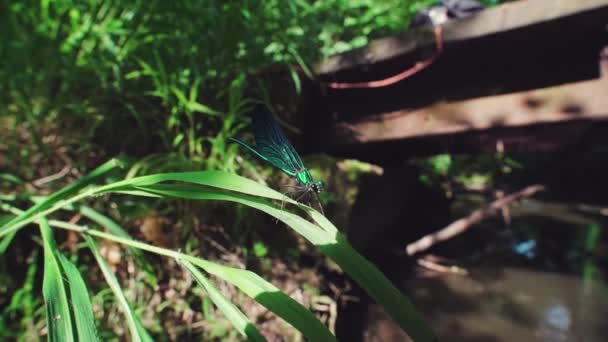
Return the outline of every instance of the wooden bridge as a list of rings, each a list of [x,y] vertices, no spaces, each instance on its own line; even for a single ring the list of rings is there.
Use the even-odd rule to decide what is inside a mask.
[[[449,152],[453,153],[503,150],[510,151],[547,151],[573,144],[606,143],[608,136],[608,0],[521,0],[485,10],[473,17],[448,23],[443,27],[442,49],[439,53],[433,28],[423,28],[371,42],[367,47],[330,58],[316,67],[318,79],[306,85],[306,97],[300,113],[306,116],[301,143],[305,152],[323,152],[342,157],[351,157],[383,164],[390,164],[412,156]],[[385,79],[421,65],[416,63],[431,60],[436,55],[436,60],[426,68],[398,82],[380,87],[370,82]],[[354,83],[356,87],[340,86]]]

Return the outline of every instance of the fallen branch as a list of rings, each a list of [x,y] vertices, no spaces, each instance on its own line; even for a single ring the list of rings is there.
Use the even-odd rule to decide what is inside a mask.
[[[466,275],[469,273],[466,269],[455,266],[447,266],[436,262],[421,258],[417,260],[418,265],[424,268],[435,272],[442,273],[450,273],[460,275]]]
[[[39,187],[43,186],[43,185],[59,179],[63,177],[69,173],[71,169],[71,167],[67,165],[60,170],[60,171],[56,173],[39,179],[32,182],[33,186]]]
[[[418,240],[407,245],[406,249],[407,255],[413,255],[421,252],[440,242],[450,239],[457,235],[461,234],[472,226],[480,222],[485,218],[494,214],[499,210],[501,210],[512,203],[522,198],[531,196],[546,189],[541,185],[532,185],[514,193],[500,198],[483,208],[476,210],[469,215],[453,222],[442,229],[431,234],[425,236]]]

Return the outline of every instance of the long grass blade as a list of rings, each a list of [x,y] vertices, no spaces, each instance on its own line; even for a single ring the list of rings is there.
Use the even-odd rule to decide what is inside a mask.
[[[50,224],[56,227],[73,230],[81,233],[106,239],[154,253],[181,260],[185,260],[203,269],[207,272],[223,279],[234,285],[244,293],[282,318],[301,332],[312,341],[335,341],[335,337],[331,333],[315,316],[312,312],[296,301],[283,293],[276,287],[256,274],[250,271],[228,267],[174,251],[133,240],[120,237],[114,235],[65,222],[52,220]]]
[[[74,334],[75,328],[72,324],[71,316],[69,308],[68,295],[62,276],[62,271],[60,266],[60,262],[56,257],[57,246],[52,236],[52,232],[46,219],[41,219],[39,225],[43,239],[44,253],[44,262],[43,295],[45,302],[48,340],[52,342],[74,341]]]
[[[83,177],[49,196],[44,200],[26,210],[23,214],[10,221],[5,225],[9,225],[16,221],[20,221],[31,217],[35,214],[51,206],[63,198],[69,197],[70,196],[89,184],[96,179],[120,165],[119,159],[112,159],[98,167]]]
[[[235,285],[248,296],[252,298],[270,310],[300,331],[306,337],[311,341],[337,341],[331,333],[314,315],[314,314],[292,298],[286,295],[273,285],[254,273],[250,271],[232,268],[188,256],[182,258],[202,268],[209,273],[217,276]]]
[[[138,186],[151,185],[168,182],[179,182],[197,184],[251,195],[261,197],[277,200],[284,200],[290,203],[297,203],[283,194],[249,179],[233,174],[220,171],[199,171],[194,172],[166,173],[137,177],[115,183],[99,188],[99,193],[116,191],[126,187],[128,188]]]
[[[166,197],[172,197],[205,200],[218,200],[229,201],[244,204],[263,211],[288,225],[291,228],[315,245],[322,245],[335,243],[335,235],[328,233],[319,227],[299,216],[282,210],[264,199],[233,193],[224,192],[211,188],[201,188],[200,186],[185,184],[157,184],[159,185],[137,186],[135,189]]]
[[[386,308],[391,317],[416,341],[433,341],[433,334],[413,305],[390,282],[380,271],[352,248],[332,223],[310,207],[301,205],[277,192],[255,182],[239,176],[217,171],[205,171],[201,172],[167,173],[133,178],[103,186],[66,200],[64,204],[68,204],[92,194],[110,193],[114,192],[142,196],[171,197],[205,200],[220,200],[236,202],[261,210],[282,221],[316,246],[336,262],[377,301]],[[205,266],[194,260],[189,260],[194,264],[233,283],[243,291],[276,313],[313,340],[320,338],[312,338],[302,330],[308,328],[298,321],[298,314],[284,308],[291,306],[284,303],[278,304],[273,300],[285,295],[276,289],[250,287],[252,277],[257,275],[250,273],[240,274],[238,270],[214,273],[213,264]],[[316,224],[308,221],[299,216],[280,209],[267,200],[284,200],[296,205],[311,215]],[[62,206],[57,205],[38,215],[48,214]],[[277,295],[266,301],[265,295],[275,291]],[[16,226],[22,226],[28,221],[20,221]],[[230,278],[238,274],[238,280]],[[315,321],[324,328],[316,319]]]
[[[191,263],[185,260],[180,260],[180,263],[189,271],[200,286],[206,291],[213,302],[222,312],[239,333],[250,341],[266,341],[266,340],[255,327],[239,309],[231,302],[214,286],[210,280]]]
[[[205,200],[223,200],[235,202],[247,205],[263,211],[282,221],[316,246],[320,248],[322,252],[331,258],[381,305],[385,307],[387,311],[396,322],[417,341],[433,341],[433,335],[423,318],[413,305],[379,270],[356,251],[352,247],[329,220],[324,219],[313,210],[313,217],[325,227],[322,228],[307,221],[299,216],[279,209],[266,201],[251,197],[232,193],[226,193],[211,189],[204,190],[192,185],[180,184],[158,184],[160,185],[138,186],[137,189],[164,196]]]
[[[0,232],[6,230],[17,223],[30,219],[35,215],[52,206],[62,199],[71,196],[101,176],[121,165],[119,160],[115,159],[111,159],[78,180],[65,187],[49,196],[44,200],[31,207],[22,214],[14,218],[0,227]],[[13,231],[4,237],[1,245],[0,254],[4,253],[7,247],[13,239],[17,231]]]
[[[113,292],[124,313],[131,337],[131,340],[135,342],[149,342],[153,341],[136,314],[131,307],[126,297],[118,280],[105,259],[101,254],[95,241],[89,235],[84,235],[87,245],[93,254],[103,274],[106,281]],[[137,250],[141,252],[138,248]]]
[[[319,246],[320,250],[337,264],[379,304],[383,306],[387,313],[391,316],[414,341],[434,341],[433,332],[427,324],[422,316],[408,298],[403,295],[378,268],[371,263],[353,248],[340,233],[337,237],[337,243],[323,246]]]
[[[105,228],[113,234],[125,238],[132,238],[129,233],[113,220],[107,216],[102,214],[87,206],[79,206],[79,212],[85,217]],[[153,267],[140,249],[127,247],[134,256],[139,266],[146,272],[148,281],[152,287],[155,287],[157,283],[156,277],[153,272]]]
[[[64,255],[57,251],[56,255],[62,267],[69,290],[70,307],[75,325],[77,329],[77,341],[99,341],[89,294],[85,283],[80,273],[74,264],[69,261]]]
[[[131,191],[133,195],[145,196],[145,192],[137,192],[133,187],[139,185],[151,185],[166,182],[181,182],[198,184],[252,195],[277,200],[282,200],[288,203],[296,204],[296,202],[280,193],[246,178],[236,175],[219,171],[204,171],[200,172],[166,173],[137,177],[128,179],[85,191],[68,199],[68,194],[63,194],[55,197],[56,194],[50,195],[57,199],[54,204],[33,210],[31,208],[21,215],[17,217],[0,227],[0,237],[10,234],[35,220],[40,217],[67,206],[77,201],[88,197],[110,192],[127,191]],[[39,203],[33,207],[38,207],[47,202],[49,198]]]

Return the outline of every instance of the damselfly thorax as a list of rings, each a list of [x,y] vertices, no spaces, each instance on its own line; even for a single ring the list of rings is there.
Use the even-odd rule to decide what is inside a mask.
[[[301,186],[301,190],[311,190],[318,194],[322,191],[323,187],[323,181],[314,181],[308,169],[304,168],[296,170],[296,178]]]

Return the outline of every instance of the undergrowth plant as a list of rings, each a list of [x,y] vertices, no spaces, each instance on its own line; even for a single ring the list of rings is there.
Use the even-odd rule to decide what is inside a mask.
[[[40,150],[49,152],[43,140],[45,126],[57,122],[81,136],[81,145],[95,140],[116,149],[132,150],[144,144],[157,150],[142,150],[146,153],[158,152],[160,141],[164,151],[179,153],[199,161],[218,159],[217,165],[203,165],[212,169],[224,165],[221,153],[222,136],[238,129],[243,120],[226,120],[239,110],[233,104],[233,82],[239,83],[244,94],[246,79],[255,77],[267,67],[278,64],[292,69],[295,85],[300,77],[312,77],[310,64],[326,56],[364,45],[369,39],[404,30],[413,12],[432,1],[382,1],[378,0],[338,1],[277,0],[267,1],[175,2],[135,0],[120,2],[102,0],[5,2],[0,5],[0,80],[0,104],[4,107],[0,115],[11,115],[13,127],[25,127]],[[299,66],[305,73],[295,72],[292,66]]]
[[[136,341],[152,340],[127,300],[118,281],[99,252],[99,239],[110,240],[123,245],[139,255],[144,251],[175,259],[188,271],[240,334],[253,341],[260,341],[265,339],[243,313],[217,290],[209,275],[214,275],[234,285],[241,291],[286,321],[312,341],[334,341],[335,337],[308,309],[253,272],[221,265],[196,256],[144,243],[133,239],[120,227],[100,213],[86,208],[88,224],[76,224],[52,218],[59,210],[82,210],[82,202],[88,198],[109,194],[163,198],[179,198],[191,200],[212,200],[239,203],[272,216],[314,245],[337,264],[378,302],[401,327],[416,341],[433,341],[432,332],[409,300],[399,292],[381,272],[351,247],[335,226],[320,213],[254,181],[233,174],[217,171],[166,173],[131,178],[96,187],[90,182],[119,165],[113,159],[95,170],[82,181],[67,187],[41,200],[35,205],[24,211],[3,201],[0,208],[14,215],[0,226],[0,237],[9,242],[13,234],[32,224],[39,226],[44,257],[43,297],[45,302],[48,339],[59,341],[86,340],[98,340],[89,293],[86,283],[76,267],[58,247],[53,236],[54,229],[68,230],[81,235],[97,262],[105,279],[121,306],[132,339]],[[283,201],[296,209],[294,213],[275,205],[272,201]]]

